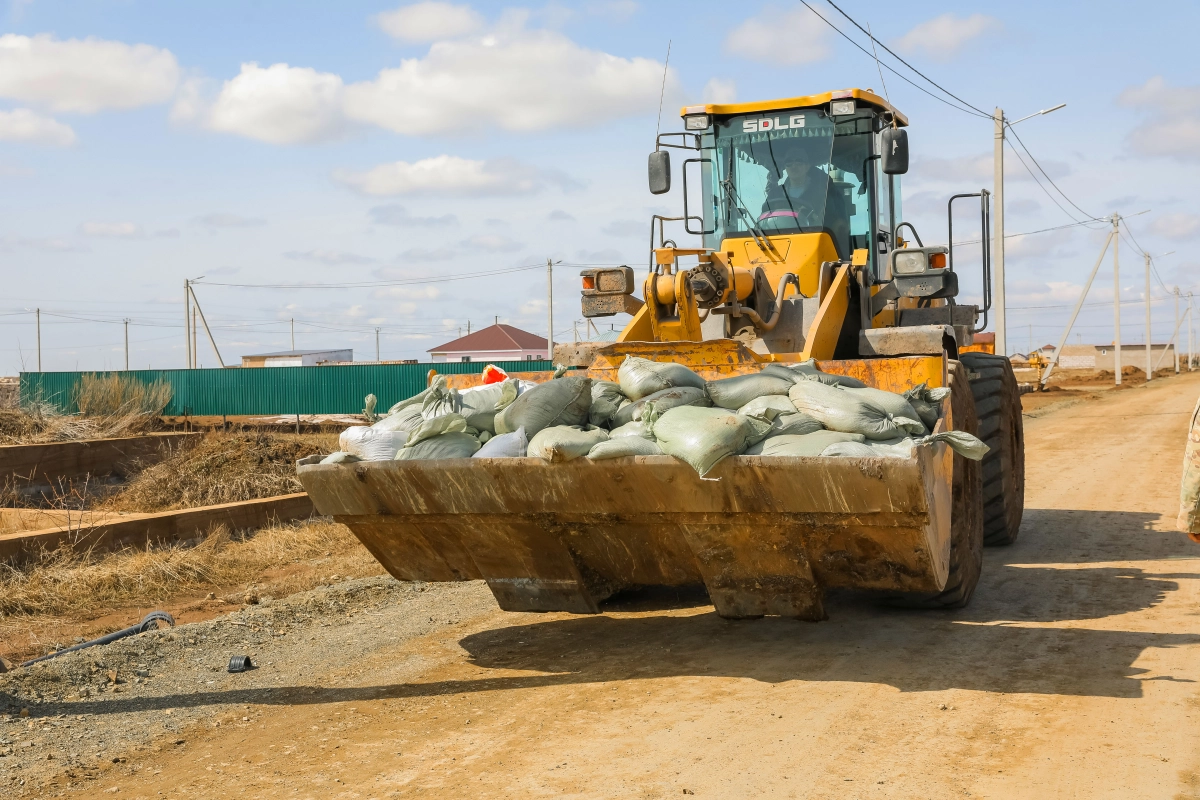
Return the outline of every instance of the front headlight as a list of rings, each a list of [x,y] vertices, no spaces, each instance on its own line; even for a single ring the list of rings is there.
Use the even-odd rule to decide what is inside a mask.
[[[928,267],[928,255],[924,252],[916,250],[914,251],[904,251],[896,252],[893,257],[893,273],[897,275],[911,275],[924,273]]]
[[[688,115],[684,117],[685,129],[691,131],[704,131],[710,126],[709,115],[705,114],[699,114],[697,115]]]
[[[830,107],[831,116],[842,116],[853,115],[856,110],[856,102],[851,98],[850,100],[839,100],[831,102]]]

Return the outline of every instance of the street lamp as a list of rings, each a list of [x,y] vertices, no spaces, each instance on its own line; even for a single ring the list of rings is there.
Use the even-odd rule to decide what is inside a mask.
[[[1005,126],[1011,126],[1036,116],[1044,115],[1065,107],[1066,103],[1060,104],[1031,114],[1014,121],[1006,120],[1002,108],[996,107],[994,117],[995,126],[994,141],[994,187],[995,205],[993,215],[995,230],[993,263],[994,281],[995,285],[993,293],[995,314],[996,353],[1007,356],[1006,334],[1005,278],[1004,247],[1004,156]]]

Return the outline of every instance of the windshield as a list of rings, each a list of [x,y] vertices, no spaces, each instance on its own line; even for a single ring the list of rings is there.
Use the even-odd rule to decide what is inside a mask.
[[[715,151],[712,167],[706,171],[706,195],[712,199],[706,210],[706,228],[715,229],[714,244],[725,238],[748,237],[758,234],[828,232],[842,258],[849,258],[853,250],[870,247],[870,192],[868,186],[873,118],[866,116],[833,120],[820,111],[810,110],[739,116],[717,121],[712,141]]]

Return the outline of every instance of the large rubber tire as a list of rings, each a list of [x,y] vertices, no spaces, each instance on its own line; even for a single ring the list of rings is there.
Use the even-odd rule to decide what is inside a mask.
[[[969,603],[981,574],[983,539],[982,506],[982,487],[980,463],[954,454],[953,460],[950,563],[946,586],[941,592],[931,595],[906,595],[889,598],[889,604],[909,608],[962,608]],[[959,361],[949,361],[949,386],[951,390],[951,412],[953,428],[977,435],[978,425],[974,401],[967,378],[968,370]]]
[[[970,383],[979,421],[979,436],[991,449],[982,461],[984,545],[1001,546],[1013,544],[1018,536],[1023,512],[1025,468],[1022,411],[1018,386],[1008,358],[987,353],[969,352],[962,354],[961,361],[970,371]]]

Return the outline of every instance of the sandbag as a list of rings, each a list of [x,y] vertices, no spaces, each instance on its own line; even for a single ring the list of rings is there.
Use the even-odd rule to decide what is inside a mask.
[[[368,393],[364,399],[364,408],[362,412],[368,423],[372,424],[378,421],[379,417],[375,412],[378,400],[374,393]]]
[[[788,397],[784,395],[766,395],[750,401],[737,409],[737,413],[744,416],[751,416],[768,420],[772,420],[781,415],[797,413],[794,405]]]
[[[627,399],[622,392],[618,383],[610,381],[594,380],[591,389],[592,397],[588,420],[589,424],[596,426],[606,426],[617,412],[622,402]]]
[[[741,416],[727,409],[681,406],[670,409],[652,423],[651,431],[663,452],[685,461],[703,477],[725,457],[743,452],[752,438],[759,432],[752,424],[753,418]]]
[[[824,457],[850,457],[859,458],[863,457],[910,458],[912,454],[914,441],[906,438],[901,444],[883,444],[879,442],[873,441],[863,443],[851,442],[836,443],[829,446],[820,454]]]
[[[865,442],[865,437],[859,434],[823,430],[807,434],[770,436],[759,443],[747,448],[744,455],[775,456],[810,457],[820,456],[824,450],[832,444],[846,442]]]
[[[495,434],[494,421],[495,415],[515,401],[519,395],[519,387],[517,381],[510,379],[467,389],[457,393],[460,407],[458,411],[466,420],[468,426]]]
[[[456,414],[445,414],[422,422],[419,426],[409,433],[405,447],[411,447],[425,440],[445,434],[452,433],[465,433],[471,435],[465,420],[461,415]]]
[[[784,377],[784,371],[791,375],[793,381],[808,380],[815,380],[827,385],[857,388],[864,388],[866,384],[853,377],[823,372],[817,368],[815,359],[809,359],[803,362],[774,362],[766,366],[761,372],[779,377]]]
[[[689,386],[669,388],[649,395],[620,407],[611,419],[610,424],[616,428],[634,421],[646,419],[647,411],[651,403],[659,415],[671,408],[684,405],[708,406],[712,405],[704,390]]]
[[[340,464],[361,462],[361,458],[349,452],[339,451],[324,457],[317,463],[324,464]]]
[[[480,449],[480,443],[474,436],[459,432],[451,432],[425,439],[414,445],[401,448],[395,456],[395,460],[423,460],[468,458]]]
[[[420,408],[425,398],[430,393],[428,388],[421,392],[404,400],[399,401],[389,408],[388,415],[395,414],[401,410],[415,405]]]
[[[422,402],[422,418],[428,420],[448,414],[460,413],[461,408],[460,394],[457,389],[448,388],[446,376],[437,374],[433,379]]]
[[[786,395],[794,382],[791,380],[760,372],[706,382],[706,390],[714,405],[723,408],[734,410],[739,409],[756,398],[772,395]]]
[[[653,439],[650,423],[645,420],[638,420],[612,429],[609,433],[610,439],[632,436],[648,439]]]
[[[634,356],[627,356],[622,362],[618,370],[618,379],[622,392],[631,400],[635,401],[654,393],[670,388],[688,386],[701,389],[705,387],[705,380],[683,364],[672,362],[657,362]]]
[[[573,376],[560,378],[536,385],[520,393],[516,400],[506,407],[495,416],[495,433],[509,433],[523,427],[531,439],[544,428],[556,426],[582,426],[587,422],[591,404],[591,378]]]
[[[375,422],[371,427],[378,430],[411,431],[418,427],[424,420],[422,416],[422,403],[413,403],[395,411]]]
[[[967,432],[952,430],[923,437],[915,441],[920,445],[925,445],[937,442],[945,442],[958,455],[971,460],[980,461],[990,451],[990,447],[977,437]]]
[[[407,432],[399,431],[381,430],[364,426],[355,426],[345,429],[339,436],[339,450],[351,454],[364,461],[375,461],[392,460],[399,449],[405,446],[408,436]]]
[[[862,434],[870,439],[886,439],[898,436],[915,428],[917,433],[924,432],[924,426],[918,419],[894,418],[862,397],[852,394],[852,390],[827,385],[815,380],[803,380],[793,385],[788,395],[799,412],[811,415],[829,430]]]
[[[771,428],[767,435],[768,437],[780,435],[802,435],[823,430],[824,426],[816,419],[810,415],[799,412],[789,414],[781,414],[771,421]]]
[[[611,438],[595,445],[587,454],[587,458],[594,461],[630,456],[640,456],[663,455],[661,448],[652,440],[638,436],[627,436],[616,438]]]
[[[552,463],[561,463],[585,456],[595,445],[608,440],[608,433],[603,429],[592,426],[585,428],[574,426],[553,426],[542,429],[529,441],[528,452],[529,457],[537,457]]]
[[[950,389],[945,387],[929,389],[924,382],[904,393],[904,397],[918,414],[920,418],[929,430],[933,430],[940,415],[941,401],[950,394]]]
[[[920,428],[915,425],[909,426],[903,426],[908,433],[915,435],[923,435],[929,433],[917,412],[903,395],[870,387],[856,388],[846,386],[843,390],[852,395],[863,399],[886,413],[899,423],[900,419],[910,420],[918,424]]]
[[[514,432],[503,434],[499,434],[487,440],[478,451],[473,454],[473,458],[522,458],[527,456],[528,441],[523,428]]]

